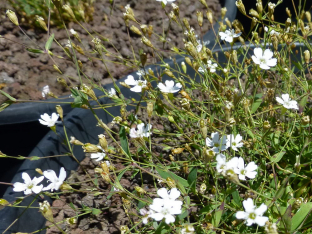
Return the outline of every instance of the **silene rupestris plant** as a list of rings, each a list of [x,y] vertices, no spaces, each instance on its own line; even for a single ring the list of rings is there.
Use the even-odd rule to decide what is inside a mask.
[[[252,21],[252,32],[245,32],[239,20],[231,22],[225,17],[226,8],[222,9],[220,27],[214,47],[220,48],[218,52],[208,49],[202,40],[203,32],[194,30],[186,19],[181,18],[179,8],[183,1],[157,0],[174,27],[181,27],[184,33],[180,36],[186,46],[180,49],[172,45],[171,54],[183,56],[183,61],[169,66],[154,43],[165,38],[162,32],[155,32],[147,25],[142,25],[130,5],[124,6],[123,18],[128,30],[141,37],[142,51],[133,51],[133,59],[123,59],[117,51],[111,52],[104,47],[107,41],[104,37],[93,32],[89,33],[93,48],[90,52],[84,50],[77,32],[66,29],[69,37],[66,45],[60,44],[51,32],[46,47],[47,52],[53,41],[64,49],[64,55],[49,54],[57,70],[56,57],[70,59],[76,66],[81,82],[77,87],[69,85],[65,77],[60,78],[70,89],[74,99],[73,107],[86,109],[93,113],[103,131],[96,143],[84,142],[76,136],[69,136],[64,124],[66,138],[62,140],[68,149],[67,155],[74,158],[73,147],[81,147],[96,165],[91,174],[89,170],[83,170],[88,174],[87,189],[65,179],[68,175],[63,167],[56,171],[37,169],[38,177],[31,178],[26,172],[22,174],[21,182],[11,184],[21,197],[37,194],[54,197],[85,191],[95,196],[103,195],[103,186],[110,191],[107,200],[115,196],[120,196],[129,221],[117,228],[124,233],[311,233],[312,219],[310,215],[312,209],[311,194],[311,101],[311,44],[312,25],[310,12],[302,10],[307,1],[300,1],[295,15],[291,15],[289,9],[279,9],[280,2],[264,4],[261,0],[256,0],[256,8],[247,12],[241,0],[236,1],[237,9]],[[107,63],[112,58],[138,70],[137,77],[130,75],[121,83],[112,79],[114,87],[107,91],[85,74],[85,67],[77,58],[78,54]],[[62,108],[58,105],[55,113],[43,113],[38,118],[39,122],[58,133],[54,125],[64,125]],[[66,220],[75,225],[83,215],[103,213],[110,206],[105,204],[103,208],[75,207],[75,214]],[[57,226],[62,234],[66,232],[54,221],[51,204],[43,200],[38,209],[52,226]],[[105,123],[96,115],[95,108],[106,112],[116,106],[120,107],[120,116],[114,116],[112,123]],[[147,175],[152,177],[152,181],[148,186],[142,181],[133,189],[126,189],[122,182],[124,178],[132,180],[136,175],[142,177]],[[216,20],[208,6],[205,12],[198,11],[198,25],[211,24]],[[121,85],[135,94],[139,94],[139,98],[126,99],[120,90]],[[106,96],[113,103],[102,105],[94,89],[102,91],[101,97]],[[290,17],[285,22],[274,22],[274,14],[286,14]],[[71,7],[55,4],[55,8],[61,9],[74,18]],[[13,11],[8,10],[6,15],[18,26],[18,19]],[[159,62],[157,72],[148,66]],[[15,203],[9,203],[2,199],[3,205],[15,207]],[[6,105],[19,101],[6,94],[11,100]],[[152,57],[147,57],[146,50],[152,50]],[[125,108],[131,106],[135,109],[131,112]],[[122,170],[117,168],[117,164],[123,164]],[[194,76],[189,75],[189,70],[194,70]],[[48,89],[42,95],[50,95]],[[128,171],[133,177],[125,177]],[[206,7],[206,1],[199,0]]]

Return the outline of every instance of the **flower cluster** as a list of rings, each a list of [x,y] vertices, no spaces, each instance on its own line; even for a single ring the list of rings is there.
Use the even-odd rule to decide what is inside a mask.
[[[130,137],[133,138],[144,138],[144,137],[148,138],[152,133],[150,131],[152,127],[152,125],[148,124],[147,123],[146,127],[144,123],[141,123],[137,125],[137,131],[135,128],[131,128],[130,131]]]
[[[218,132],[215,132],[211,134],[211,139],[207,137],[206,140],[206,146],[211,147],[212,149],[215,153],[219,153],[225,150],[230,147],[235,151],[238,151],[238,147],[239,148],[243,146],[242,137],[239,133],[235,136],[232,134],[225,136],[220,136]]]
[[[130,89],[131,91],[141,93],[143,89],[147,87],[147,81],[145,80],[141,80],[141,75],[139,80],[135,80],[133,76],[131,75],[129,75],[125,81],[126,84],[130,86],[134,86],[131,88]]]
[[[147,223],[149,218],[151,218],[157,221],[160,221],[164,219],[167,224],[175,222],[175,218],[174,215],[181,214],[182,210],[181,211],[182,205],[182,201],[175,200],[180,196],[180,192],[176,188],[172,188],[169,192],[166,188],[162,188],[157,191],[157,194],[162,198],[156,198],[154,199],[152,204],[149,206],[150,210],[148,211],[144,209],[140,209],[140,214],[143,215],[143,223]]]
[[[18,182],[14,183],[13,186],[13,191],[18,192],[24,192],[25,195],[29,195],[29,194],[33,193],[37,194],[43,191],[51,190],[53,192],[54,190],[58,190],[63,183],[66,178],[66,172],[63,166],[60,170],[59,178],[58,176],[57,178],[55,171],[51,170],[48,170],[43,172],[43,176],[39,177],[40,178],[34,177],[32,180],[30,177],[26,172],[22,173],[22,178],[24,181],[24,183]],[[37,185],[45,178],[43,177],[47,178],[50,183],[48,186],[43,188],[43,185]]]

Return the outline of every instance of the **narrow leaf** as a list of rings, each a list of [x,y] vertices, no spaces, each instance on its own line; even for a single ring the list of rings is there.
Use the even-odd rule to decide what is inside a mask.
[[[286,152],[287,151],[282,151],[278,153],[273,155],[274,156],[270,157],[270,161],[276,163],[280,161]]]
[[[54,34],[52,33],[49,38],[47,42],[46,43],[45,47],[46,51],[50,50],[54,37]]]
[[[308,203],[302,205],[295,215],[293,216],[291,226],[291,232],[295,231],[300,225],[304,219],[305,219],[307,215],[309,215],[312,209],[312,202],[308,202]]]

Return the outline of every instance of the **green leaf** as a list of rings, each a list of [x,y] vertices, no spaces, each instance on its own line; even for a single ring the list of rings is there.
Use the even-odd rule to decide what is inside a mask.
[[[286,210],[282,217],[283,221],[285,225],[283,225],[286,229],[288,233],[291,229],[291,218],[292,220],[291,215],[292,207],[293,206],[289,205]]]
[[[239,206],[241,205],[241,201],[240,198],[239,193],[236,189],[234,192],[232,192],[233,199],[236,205]]]
[[[97,215],[101,214],[101,210],[100,209],[92,208],[92,213],[93,215]]]
[[[261,104],[262,103],[262,99],[258,99],[254,101],[251,107],[251,114],[255,113]]]
[[[303,108],[306,106],[308,99],[308,95],[307,95],[303,97],[299,103],[299,106]]]
[[[289,176],[285,178],[282,182],[279,189],[277,191],[274,197],[276,199],[277,199],[281,198],[284,194],[286,190],[286,187],[288,186],[286,186],[290,178],[290,176]]]
[[[222,202],[222,203],[218,210],[215,211],[214,214],[212,221],[212,223],[214,227],[218,227],[219,223],[220,223],[221,217],[223,213],[224,209],[224,202]]]
[[[162,221],[158,226],[156,230],[155,229],[155,234],[163,234],[170,233],[171,229],[170,228],[166,223]]]
[[[37,49],[26,48],[27,51],[33,53],[40,54],[44,53],[44,51]]]
[[[282,151],[278,153],[273,155],[274,156],[270,157],[270,161],[274,163],[278,163],[282,158],[286,152],[287,151]]]
[[[50,50],[54,37],[54,33],[52,33],[46,43],[45,47],[46,51]]]
[[[297,212],[293,217],[292,219],[291,226],[291,232],[295,231],[300,225],[305,218],[309,215],[312,209],[312,202],[308,202],[308,203],[301,205],[300,209]]]
[[[197,169],[198,168],[194,167],[189,174],[187,180],[188,183],[193,190],[195,190],[196,186],[197,174]]]
[[[16,102],[16,99],[11,96],[7,93],[1,90],[0,89],[0,93],[9,99],[14,102]]]
[[[124,126],[121,126],[119,133],[120,141],[122,149],[124,150],[128,157],[130,157],[130,154],[128,140],[126,134],[126,132]]]

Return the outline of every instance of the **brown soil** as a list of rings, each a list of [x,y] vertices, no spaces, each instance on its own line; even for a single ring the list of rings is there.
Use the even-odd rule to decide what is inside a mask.
[[[78,76],[73,62],[68,59],[62,50],[53,42],[51,49],[55,56],[53,57],[63,74],[61,75],[53,69],[53,61],[45,54],[36,54],[27,52],[25,48],[35,48],[39,46],[43,49],[48,37],[46,32],[39,28],[35,29],[22,25],[27,34],[32,40],[31,41],[14,25],[4,16],[0,19],[0,33],[3,37],[0,41],[0,88],[12,96],[19,99],[29,99],[33,100],[42,99],[41,90],[43,86],[49,85],[51,91],[57,96],[69,94],[69,90],[57,82],[57,77],[63,77],[69,84],[78,85]],[[155,62],[151,49],[142,44],[139,37],[130,31],[131,41],[128,36],[128,31],[123,20],[124,6],[130,4],[139,22],[143,24],[153,25],[153,31],[161,33],[168,28],[169,22],[167,17],[159,2],[152,0],[145,0],[143,4],[133,0],[132,1],[118,0],[114,1],[114,9],[110,11],[109,1],[97,0],[94,5],[95,10],[93,21],[88,24],[82,23],[94,36],[98,33],[108,39],[115,47],[119,52],[115,51],[110,43],[102,41],[108,51],[113,52],[125,59],[129,58],[133,60],[133,55],[130,46],[137,55],[140,48],[148,54],[149,62]],[[93,48],[92,39],[79,25],[69,22],[68,29],[74,28],[79,34],[82,41],[82,46],[72,35],[71,38],[74,43],[81,46],[85,52],[85,56],[77,55],[83,65],[83,72],[95,82],[101,85],[112,82],[107,70],[104,66],[95,56],[92,52]],[[201,31],[197,22],[196,10],[201,10],[205,16],[206,11],[199,1],[184,0],[175,2],[180,6],[180,17],[189,19],[190,24],[199,36],[208,31],[211,26],[205,18]],[[151,40],[156,47],[162,49],[158,51],[168,57],[172,55],[167,51],[174,46],[184,48],[182,40],[183,38],[183,33],[173,21],[168,29],[168,38],[171,40],[163,45],[155,35],[152,35]],[[134,67],[116,63],[122,61],[120,59],[110,57],[106,59],[113,60],[115,63],[108,62],[107,67],[114,79],[118,79],[133,71]],[[62,46],[67,45],[68,36],[64,29],[51,28],[51,32]],[[220,15],[220,5],[218,0],[209,0],[208,5],[217,19]],[[172,8],[168,3],[165,11],[170,12]],[[57,58],[56,55],[65,57],[63,59]],[[1,9],[3,13],[6,9]],[[134,23],[130,22],[130,26]]]

